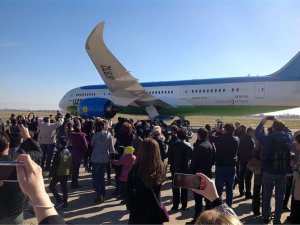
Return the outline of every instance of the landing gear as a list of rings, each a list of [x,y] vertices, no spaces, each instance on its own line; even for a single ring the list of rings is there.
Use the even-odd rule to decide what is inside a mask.
[[[157,117],[158,115],[159,117],[159,113],[158,113],[156,108],[154,107],[156,106],[151,105],[146,107],[145,108],[145,109],[150,119],[153,119]]]

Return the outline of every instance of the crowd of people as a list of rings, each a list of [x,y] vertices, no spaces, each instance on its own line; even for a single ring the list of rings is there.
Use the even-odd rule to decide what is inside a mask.
[[[242,224],[232,209],[233,199],[233,189],[238,186],[240,197],[252,200],[252,212],[255,217],[262,215],[262,223],[268,224],[273,219],[273,224],[280,224],[282,211],[291,211],[288,220],[292,223],[300,223],[300,141],[300,131],[293,134],[283,122],[274,117],[265,117],[255,129],[239,123],[225,123],[218,119],[213,127],[208,124],[197,130],[197,138],[195,143],[191,143],[192,131],[183,127],[179,119],[169,126],[160,120],[133,120],[120,117],[115,125],[108,119],[96,118],[83,120],[79,117],[72,117],[68,112],[64,116],[58,111],[57,115],[40,118],[32,113],[26,116],[12,114],[5,124],[0,125],[0,161],[21,160],[25,166],[17,166],[18,183],[0,181],[0,224],[21,224],[23,220],[23,211],[30,201],[40,224],[64,223],[62,218],[58,217],[56,210],[68,209],[68,190],[81,188],[79,177],[80,166],[84,166],[86,172],[91,173],[95,195],[94,204],[100,204],[106,201],[106,185],[112,185],[112,174],[115,179],[114,197],[120,200],[120,204],[125,204],[129,212],[129,224],[161,224],[168,221],[168,212],[160,200],[162,184],[167,180],[167,172],[170,171],[172,180],[177,173],[198,175],[201,180],[200,189],[194,190],[194,216],[188,224]],[[186,210],[188,206],[188,189],[172,186],[172,206],[171,211]],[[55,199],[55,205],[52,204],[44,189],[42,174],[49,178],[49,188]],[[274,187],[275,187],[275,213],[273,218],[271,212],[271,200]],[[59,182],[61,186],[62,196],[57,192],[56,186]],[[264,127],[268,120],[272,120],[272,126],[268,128]],[[224,188],[225,192],[225,204],[222,200]],[[71,185],[67,187],[69,178]]]

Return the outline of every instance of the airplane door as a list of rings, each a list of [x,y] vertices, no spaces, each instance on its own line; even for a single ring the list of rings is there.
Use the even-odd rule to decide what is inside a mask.
[[[186,87],[181,87],[181,92],[180,90],[181,96],[182,97],[187,97],[188,95],[188,88]]]
[[[265,96],[265,84],[263,83],[256,83],[255,86],[255,98],[264,98]]]

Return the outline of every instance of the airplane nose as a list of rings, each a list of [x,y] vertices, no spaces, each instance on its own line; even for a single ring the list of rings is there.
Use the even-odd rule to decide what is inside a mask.
[[[64,104],[63,98],[62,98],[59,103],[59,108],[63,110],[64,110],[64,106],[63,108]]]

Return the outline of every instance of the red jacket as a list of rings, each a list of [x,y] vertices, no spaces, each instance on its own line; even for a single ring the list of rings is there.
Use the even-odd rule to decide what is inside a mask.
[[[72,148],[71,152],[72,154],[73,160],[78,161],[76,162],[81,161],[85,153],[88,149],[88,144],[86,138],[86,134],[83,132],[76,132],[72,131],[69,135],[69,140],[70,140],[72,144]]]

